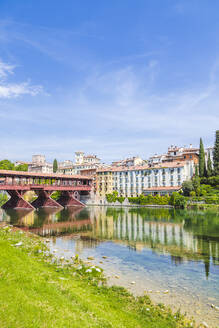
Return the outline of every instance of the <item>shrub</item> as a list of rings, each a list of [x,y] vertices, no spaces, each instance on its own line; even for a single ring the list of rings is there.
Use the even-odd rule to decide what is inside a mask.
[[[117,200],[121,203],[123,203],[125,199],[125,197],[117,197]]]
[[[183,195],[185,196],[189,196],[191,191],[194,191],[194,187],[192,181],[184,181],[182,185]]]
[[[187,207],[186,206],[187,201],[185,197],[176,192],[173,192],[170,198],[170,205],[172,205],[176,207],[183,208]]]
[[[113,193],[111,194],[106,194],[106,198],[109,203],[116,202],[118,196],[118,192],[117,191],[113,191]]]

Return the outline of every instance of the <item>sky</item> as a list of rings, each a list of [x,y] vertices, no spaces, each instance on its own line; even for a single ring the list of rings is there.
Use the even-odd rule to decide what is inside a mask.
[[[145,159],[154,154],[165,152],[170,145],[198,145],[201,136],[205,146],[213,145],[215,132],[219,126],[219,0],[213,0],[74,0],[0,0],[0,159],[21,160],[31,160],[32,154],[45,154],[48,161],[69,159],[73,160],[75,151],[82,150],[90,154],[96,154],[106,163],[132,156],[139,156]]]

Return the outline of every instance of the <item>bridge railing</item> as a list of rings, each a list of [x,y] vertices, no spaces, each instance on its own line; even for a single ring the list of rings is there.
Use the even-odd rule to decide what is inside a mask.
[[[80,187],[84,186],[86,187],[91,186],[91,182],[88,180],[81,180],[83,181],[77,180],[51,180],[50,181],[46,180],[36,181],[39,179],[33,180],[35,179],[21,179],[1,178],[0,181],[0,186],[30,186],[34,187],[34,186],[38,187],[42,186],[67,187],[67,186],[72,187]]]

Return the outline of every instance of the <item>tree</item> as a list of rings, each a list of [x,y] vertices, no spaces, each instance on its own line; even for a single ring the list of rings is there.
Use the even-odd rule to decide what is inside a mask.
[[[210,152],[208,152],[207,167],[207,177],[208,177],[212,176],[213,171],[212,168],[212,163],[210,155]]]
[[[195,176],[194,178],[193,176],[192,183],[193,187],[196,194],[197,195],[199,195],[200,191],[200,178],[199,176]]]
[[[54,159],[53,164],[53,173],[56,173],[58,169],[58,166],[57,159]]]
[[[219,175],[219,130],[217,130],[216,133],[215,146],[214,144],[213,157],[214,173],[215,175]]]
[[[28,171],[28,165],[26,164],[22,164],[15,166],[14,170],[15,169],[17,171]]]
[[[118,192],[117,191],[113,191],[112,194],[106,194],[106,198],[108,202],[113,203],[111,202],[116,202],[116,201],[118,197]]]
[[[0,162],[0,169],[3,170],[14,170],[14,164],[10,161],[6,159],[1,161]]]
[[[199,155],[199,175],[200,177],[204,177],[205,175],[206,168],[205,163],[205,155],[204,146],[202,140],[202,138],[200,138],[200,142]]]
[[[195,177],[198,177],[199,176],[198,169],[198,165],[195,165]]]
[[[182,185],[183,193],[184,196],[190,196],[190,192],[193,191],[194,191],[194,187],[192,181],[184,181]]]

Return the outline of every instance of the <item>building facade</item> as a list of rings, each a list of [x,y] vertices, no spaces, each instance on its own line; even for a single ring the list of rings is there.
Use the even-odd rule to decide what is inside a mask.
[[[148,166],[124,167],[119,168],[111,167],[97,170],[96,186],[97,196],[102,201],[106,198],[106,194],[110,194],[113,191],[117,191],[119,196],[128,197],[136,197],[142,194],[169,194],[180,189],[184,181],[191,179],[194,174],[195,166],[194,161],[186,161],[182,162],[177,162],[163,163],[152,167]]]
[[[85,156],[84,152],[80,151],[76,152],[75,153],[75,163],[74,163],[70,161],[66,161],[62,163],[59,164],[58,172],[62,174],[67,174],[72,175],[77,174],[81,174],[81,171],[87,170],[91,170],[95,169],[96,170],[101,165],[100,163],[100,159],[95,155],[89,155]]]
[[[28,172],[46,173],[53,173],[53,165],[51,163],[47,163],[44,155],[33,155],[32,158],[32,162],[30,163],[28,163]]]

